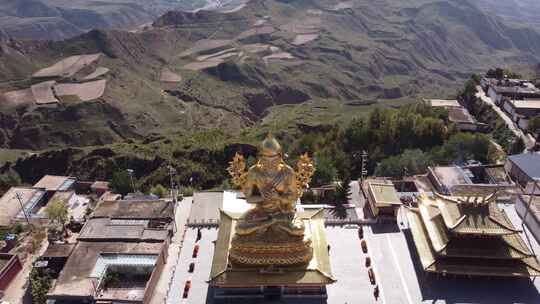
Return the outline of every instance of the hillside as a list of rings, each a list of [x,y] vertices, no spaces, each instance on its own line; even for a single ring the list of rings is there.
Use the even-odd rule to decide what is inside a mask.
[[[506,1],[490,0],[479,0],[477,5],[490,14],[496,15],[508,22],[515,24],[524,24],[535,27],[540,26],[540,18],[538,18],[540,11],[540,2],[535,0],[510,0]]]
[[[534,28],[508,26],[502,19],[487,14],[469,1],[410,0],[406,1],[330,0],[301,0],[295,1],[255,0],[235,9],[227,10],[188,12],[170,11],[141,31],[96,30],[64,41],[21,41],[3,37],[0,44],[0,147],[15,149],[42,149],[109,144],[160,135],[184,134],[217,128],[229,133],[256,132],[267,129],[298,130],[346,121],[357,115],[364,115],[374,105],[397,106],[425,97],[451,97],[470,74],[495,66],[530,67],[540,60],[540,33]]]
[[[73,37],[95,28],[109,28],[134,29],[146,23],[150,23],[165,11],[179,7],[178,2],[173,0],[144,1],[136,0],[114,0],[102,1],[68,0],[0,0],[0,28],[12,37],[19,39],[53,39],[58,40]]]

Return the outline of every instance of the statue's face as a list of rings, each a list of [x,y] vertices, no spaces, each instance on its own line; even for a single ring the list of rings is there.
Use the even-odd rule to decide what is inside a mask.
[[[263,166],[268,169],[277,169],[277,168],[281,161],[281,157],[280,155],[276,155],[274,156],[262,156],[260,157],[260,161]]]

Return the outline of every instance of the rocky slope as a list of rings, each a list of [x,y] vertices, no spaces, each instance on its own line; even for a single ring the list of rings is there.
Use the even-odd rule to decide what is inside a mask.
[[[69,77],[60,76],[53,79],[58,83],[79,82],[99,67],[110,70],[100,78],[108,80],[105,92],[100,98],[90,101],[59,97],[59,104],[39,105],[29,102],[14,103],[4,94],[0,94],[0,145],[5,148],[36,149],[98,145],[162,134],[187,133],[216,128],[239,134],[244,127],[288,129],[335,122],[365,113],[371,104],[397,105],[423,97],[448,97],[473,73],[495,66],[515,67],[531,66],[540,60],[540,34],[535,28],[511,25],[477,7],[472,1],[398,0],[371,1],[365,0],[298,0],[294,1],[254,0],[239,9],[190,12],[168,12],[142,31],[96,30],[64,41],[48,42],[19,41],[3,37],[0,44],[0,93],[24,90],[44,80],[31,77],[33,73],[71,55],[102,53],[100,59]]]

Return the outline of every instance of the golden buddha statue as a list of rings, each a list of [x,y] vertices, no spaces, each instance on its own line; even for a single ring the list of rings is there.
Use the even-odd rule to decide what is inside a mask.
[[[307,155],[303,155],[297,165],[297,172],[283,161],[281,146],[273,136],[269,134],[260,146],[258,162],[246,171],[244,158],[236,153],[234,160],[230,162],[229,171],[235,184],[239,186],[246,197],[247,202],[255,206],[246,212],[238,219],[229,255],[230,260],[234,263],[251,266],[288,265],[296,265],[308,262],[313,257],[309,239],[304,239],[304,226],[301,220],[296,218],[296,203],[314,172],[314,167],[312,161]]]

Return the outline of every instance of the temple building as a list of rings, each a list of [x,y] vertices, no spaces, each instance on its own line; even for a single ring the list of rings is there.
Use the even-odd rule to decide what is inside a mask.
[[[281,146],[270,134],[261,144],[258,161],[247,170],[243,156],[236,154],[228,169],[234,184],[240,188],[246,203],[250,205],[243,213],[237,212],[221,211],[218,237],[216,242],[209,282],[209,295],[214,301],[246,299],[275,299],[292,300],[300,298],[327,299],[326,285],[335,282],[330,266],[329,251],[324,225],[324,210],[297,211],[297,203],[314,172],[313,161],[306,155],[301,156],[294,169],[283,161]]]
[[[520,231],[515,228],[505,213],[497,207],[494,195],[486,197],[454,197],[438,195],[434,197],[421,196],[417,208],[407,208],[407,216],[413,238],[422,268],[428,273],[432,273],[471,276],[516,277],[531,277],[540,276],[540,265],[536,257],[529,249],[520,236]]]

